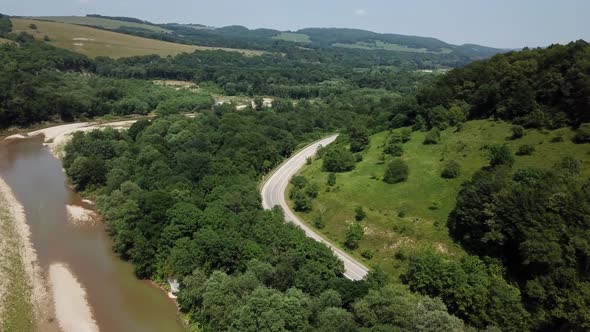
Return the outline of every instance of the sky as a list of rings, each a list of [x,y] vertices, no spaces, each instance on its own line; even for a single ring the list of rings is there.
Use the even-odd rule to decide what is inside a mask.
[[[230,25],[243,25],[250,28],[269,28],[281,30],[295,30],[308,27],[325,27],[358,28],[379,32],[434,37],[453,44],[471,43],[502,48],[536,47],[582,39],[590,42],[590,0],[415,0],[411,1],[385,0],[214,0],[207,1],[196,0],[0,0],[0,13],[24,16],[76,15],[95,14],[136,17],[158,23],[172,22],[181,23],[196,23],[218,27]]]

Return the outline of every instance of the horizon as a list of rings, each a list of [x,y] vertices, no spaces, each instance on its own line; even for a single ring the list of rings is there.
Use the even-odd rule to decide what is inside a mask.
[[[567,0],[556,3],[546,0],[537,1],[525,0],[515,4],[507,0],[499,0],[492,3],[481,1],[458,0],[442,5],[435,0],[420,0],[416,3],[386,2],[382,0],[370,0],[360,4],[346,0],[335,6],[330,3],[315,3],[308,0],[292,1],[279,4],[266,0],[257,0],[247,3],[225,0],[212,3],[195,2],[187,0],[173,0],[174,5],[166,4],[165,9],[155,0],[57,0],[50,3],[30,1],[9,0],[2,10],[6,14],[16,16],[83,16],[91,14],[132,17],[159,24],[166,23],[199,24],[214,27],[238,25],[253,29],[264,28],[283,31],[295,31],[305,28],[342,28],[368,30],[373,32],[435,38],[454,45],[473,44],[503,49],[518,49],[526,47],[544,47],[557,43],[562,44],[581,39],[590,41],[590,33],[583,13],[590,12],[590,4],[580,0]],[[242,15],[248,11],[252,11],[252,15]],[[560,24],[551,24],[556,18]]]

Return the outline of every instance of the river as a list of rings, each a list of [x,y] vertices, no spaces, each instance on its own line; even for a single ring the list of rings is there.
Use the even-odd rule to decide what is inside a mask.
[[[134,275],[132,265],[122,261],[111,251],[111,242],[103,224],[99,222],[89,225],[75,225],[67,221],[66,205],[77,205],[90,209],[94,208],[83,202],[80,196],[68,187],[61,163],[42,144],[43,138],[37,137],[28,139],[5,141],[0,144],[0,175],[12,189],[16,197],[23,206],[31,232],[31,240],[38,257],[39,264],[46,279],[50,264],[59,263],[66,265],[85,290],[91,311],[100,331],[108,332],[129,331],[186,331],[179,316],[174,303],[164,292],[147,281],[138,280]]]

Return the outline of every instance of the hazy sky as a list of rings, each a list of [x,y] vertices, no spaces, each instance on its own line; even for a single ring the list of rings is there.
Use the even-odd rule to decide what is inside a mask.
[[[411,1],[385,0],[215,0],[208,1],[195,0],[0,0],[0,12],[15,15],[84,15],[90,13],[117,16],[130,16],[158,22],[198,23],[213,26],[242,25],[252,28],[263,27],[284,30],[294,30],[306,27],[339,27],[360,28],[375,31],[434,37],[454,44],[475,43],[490,46],[512,48],[528,46],[544,46],[557,42],[562,43],[578,39],[590,40],[590,0],[415,0]]]

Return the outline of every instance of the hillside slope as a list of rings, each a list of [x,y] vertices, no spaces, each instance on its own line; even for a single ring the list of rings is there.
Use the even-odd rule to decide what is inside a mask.
[[[55,46],[71,50],[91,57],[106,56],[114,58],[156,54],[162,56],[174,55],[185,52],[190,53],[199,50],[222,50],[238,52],[249,55],[258,55],[264,52],[258,51],[187,45],[145,38],[72,24],[25,19],[11,19],[14,33],[25,32],[31,34],[37,39],[44,40],[46,35],[49,39],[49,43]]]

